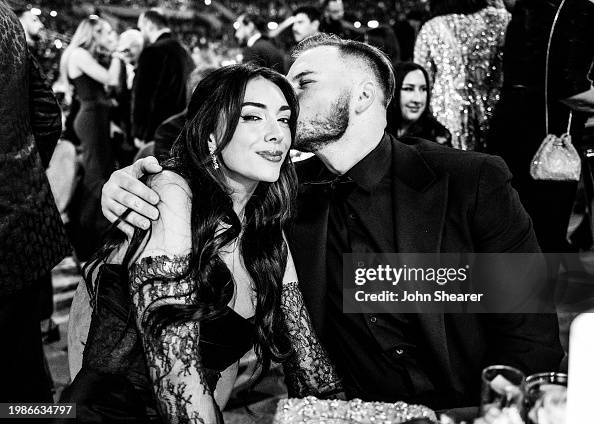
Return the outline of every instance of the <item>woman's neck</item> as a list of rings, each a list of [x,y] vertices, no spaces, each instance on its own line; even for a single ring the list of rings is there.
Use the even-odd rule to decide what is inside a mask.
[[[233,209],[237,216],[242,220],[244,213],[245,207],[253,194],[257,186],[257,183],[246,185],[235,183],[237,184],[229,184],[231,189],[231,194],[230,194],[233,204]]]

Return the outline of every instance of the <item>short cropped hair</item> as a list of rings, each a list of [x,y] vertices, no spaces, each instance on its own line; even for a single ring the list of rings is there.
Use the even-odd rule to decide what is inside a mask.
[[[314,48],[327,46],[337,48],[340,56],[357,60],[365,64],[372,72],[376,80],[382,89],[384,96],[384,107],[389,104],[394,95],[395,79],[392,64],[385,54],[375,47],[369,45],[358,41],[341,39],[339,36],[322,33],[318,33],[305,39],[296,46],[291,53],[291,61],[293,62],[303,53]]]
[[[152,9],[147,11],[142,14],[142,18],[154,24],[159,29],[168,27],[168,21],[164,14],[157,10]]]
[[[293,12],[293,16],[297,16],[296,15],[301,13],[306,15],[311,22],[316,21],[320,21],[321,19],[321,13],[319,9],[313,6],[304,5],[306,6],[301,6],[294,10]]]
[[[261,15],[253,13],[246,13],[240,16],[244,24],[253,23],[256,30],[262,33],[267,33],[267,24],[265,19]]]

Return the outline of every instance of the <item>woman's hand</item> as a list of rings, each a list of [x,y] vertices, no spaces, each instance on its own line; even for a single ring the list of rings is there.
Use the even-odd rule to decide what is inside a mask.
[[[114,172],[102,189],[101,205],[104,216],[111,222],[115,222],[129,207],[133,211],[118,224],[118,228],[131,237],[134,232],[134,227],[146,229],[150,227],[150,220],[156,220],[159,216],[158,210],[155,206],[159,201],[159,195],[138,180],[142,175],[159,173],[162,169],[155,157],[146,157],[127,167]]]

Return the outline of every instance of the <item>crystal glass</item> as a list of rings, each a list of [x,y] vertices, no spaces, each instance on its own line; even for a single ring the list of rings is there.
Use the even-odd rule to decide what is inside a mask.
[[[531,424],[564,424],[567,398],[567,374],[554,372],[534,374],[528,377],[525,384],[525,405],[526,421]]]
[[[499,365],[494,365],[485,368],[482,372],[481,403],[480,410],[481,416],[485,415],[493,408],[500,410],[507,408],[515,408],[520,413],[523,409],[523,392],[525,376],[520,370],[509,366]]]

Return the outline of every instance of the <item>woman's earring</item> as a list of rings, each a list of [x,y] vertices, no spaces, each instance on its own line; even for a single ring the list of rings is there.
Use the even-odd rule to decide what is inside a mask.
[[[210,138],[208,145],[211,158],[213,164],[213,168],[216,170],[219,169],[219,165],[218,160],[215,154],[216,146],[215,148],[215,143],[213,138]]]

